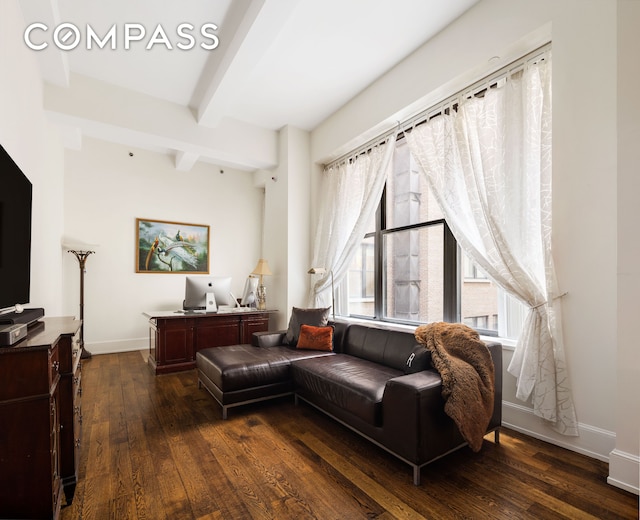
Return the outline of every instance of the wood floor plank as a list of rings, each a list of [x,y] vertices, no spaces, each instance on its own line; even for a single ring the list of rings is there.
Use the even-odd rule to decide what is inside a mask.
[[[363,515],[368,518],[377,518],[384,514],[384,510],[379,504],[360,489],[300,439],[301,432],[299,428],[300,422],[280,413],[278,408],[263,414],[274,428],[275,435],[279,438],[285,439],[283,456],[289,463],[304,488],[317,493],[313,501],[325,513],[336,503],[340,504],[337,514],[357,518]],[[343,503],[351,504],[353,508],[347,508]],[[328,438],[328,442],[333,443],[333,439]],[[304,434],[308,434],[310,430],[305,430]]]
[[[317,465],[311,463],[302,454],[300,448],[301,442],[284,437],[280,428],[272,429],[266,424],[255,429],[258,439],[270,438],[271,447],[264,450],[256,443],[255,452],[258,458],[262,452],[270,452],[271,464],[278,467],[278,478],[276,482],[284,499],[282,503],[292,510],[293,506],[303,511],[311,513],[321,509],[327,518],[356,517],[362,514],[363,510],[361,501],[348,502],[350,487],[343,485],[343,479],[330,479],[322,478],[322,486],[314,485],[320,480]],[[335,507],[335,503],[340,503],[340,507]]]
[[[370,496],[375,498],[377,502],[396,517],[404,519],[423,519],[424,517],[403,502],[397,500],[395,496],[386,489],[370,478],[357,467],[353,465],[327,445],[321,442],[318,442],[316,438],[309,434],[303,434],[300,439],[303,442],[346,477],[350,480],[360,482],[359,487]]]
[[[73,504],[62,509],[62,520],[120,519],[153,520],[355,519],[448,518],[541,520],[590,518],[638,520],[638,497],[606,484],[607,464],[503,428],[499,446],[487,437],[479,454],[464,448],[422,469],[422,484],[414,487],[410,467],[308,405],[295,406],[291,397],[232,409],[228,420],[222,421],[220,407],[205,390],[198,388],[195,371],[155,376],[138,352],[95,356],[83,362],[83,422],[78,484]]]

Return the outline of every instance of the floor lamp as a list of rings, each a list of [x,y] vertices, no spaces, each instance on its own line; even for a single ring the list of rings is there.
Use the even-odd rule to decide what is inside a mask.
[[[83,332],[84,326],[84,276],[86,269],[86,261],[89,255],[96,253],[92,250],[84,249],[75,249],[71,246],[67,247],[69,253],[71,253],[75,256],[79,263],[80,273],[80,293],[79,316],[81,322],[79,331],[80,335],[80,343],[82,350],[81,359],[91,358],[92,354],[84,348],[84,336]]]

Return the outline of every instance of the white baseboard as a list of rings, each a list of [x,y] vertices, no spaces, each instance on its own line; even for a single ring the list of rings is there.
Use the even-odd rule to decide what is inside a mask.
[[[609,456],[609,475],[607,482],[612,485],[636,494],[640,494],[640,456],[627,453],[620,450],[614,449]]]
[[[579,423],[579,437],[567,436],[558,433],[554,430],[542,419],[536,416],[531,408],[503,400],[503,425],[530,436],[605,462],[609,462],[609,455],[615,446],[615,432],[605,430]]]
[[[149,340],[146,338],[140,338],[125,340],[110,341],[85,343],[85,348],[93,354],[105,354],[125,352],[148,349],[149,347]]]
[[[609,463],[609,474],[608,483],[631,492],[638,494],[638,483],[640,463],[640,457],[615,450],[616,433],[581,423],[578,426],[580,435],[576,437],[562,435],[556,432],[543,420],[535,415],[531,408],[503,400],[503,425],[524,434],[605,462]]]

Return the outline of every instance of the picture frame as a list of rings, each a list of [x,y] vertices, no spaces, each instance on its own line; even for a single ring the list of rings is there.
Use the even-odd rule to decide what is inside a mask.
[[[210,229],[209,225],[136,218],[136,273],[152,273],[175,274],[179,273],[200,274],[209,274],[209,253]]]

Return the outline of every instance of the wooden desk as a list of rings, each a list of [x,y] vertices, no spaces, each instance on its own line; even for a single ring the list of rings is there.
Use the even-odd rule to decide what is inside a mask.
[[[195,356],[197,351],[209,347],[251,343],[252,333],[268,330],[270,311],[253,311],[246,311],[207,313],[187,313],[168,311],[143,312],[149,323],[149,364],[157,374],[186,370],[195,368]]]

